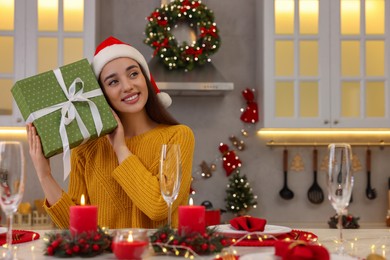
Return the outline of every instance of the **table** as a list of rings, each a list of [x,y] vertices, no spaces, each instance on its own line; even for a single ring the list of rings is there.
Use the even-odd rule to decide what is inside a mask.
[[[347,241],[346,246],[348,252],[360,257],[365,258],[369,253],[374,252],[381,255],[385,255],[388,259],[390,255],[390,229],[382,228],[378,229],[348,229],[344,230],[344,237]],[[40,239],[33,241],[16,245],[17,247],[16,252],[18,259],[34,260],[47,259],[60,259],[54,257],[44,256],[43,252],[45,248],[44,239],[44,234],[50,232],[50,230],[37,230],[36,232],[42,235]],[[334,250],[338,234],[338,230],[334,229],[327,229],[323,228],[319,229],[313,229],[308,228],[303,230],[317,234],[319,242],[330,250]],[[265,252],[274,253],[274,247],[233,247],[232,249],[237,251],[238,255],[242,255],[250,253],[261,252]],[[185,259],[180,257],[166,256],[156,256],[150,253],[143,259],[150,260],[179,259]],[[91,259],[116,259],[112,253],[106,253],[93,258]],[[209,260],[214,258],[214,256],[202,256],[195,259],[202,259]],[[70,258],[73,259],[86,259],[84,258]]]

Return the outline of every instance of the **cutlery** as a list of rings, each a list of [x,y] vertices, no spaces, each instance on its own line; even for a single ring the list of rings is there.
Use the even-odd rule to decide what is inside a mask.
[[[284,185],[282,189],[281,189],[279,193],[282,198],[286,200],[289,200],[293,198],[294,197],[294,193],[288,188],[287,179],[288,160],[288,153],[287,149],[284,149],[283,154],[283,165],[284,181]]]
[[[368,148],[366,152],[366,159],[367,177],[366,195],[366,197],[370,200],[372,200],[376,198],[377,194],[376,190],[371,187],[371,150]]]
[[[313,176],[314,180],[313,183],[309,189],[307,195],[310,202],[314,204],[319,204],[323,202],[324,200],[324,195],[323,191],[319,185],[317,181],[317,160],[318,154],[317,149],[314,149],[313,152]]]

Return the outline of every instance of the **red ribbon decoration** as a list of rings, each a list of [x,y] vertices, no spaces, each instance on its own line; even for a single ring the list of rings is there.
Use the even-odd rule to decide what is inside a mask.
[[[240,118],[243,122],[248,123],[254,123],[258,122],[259,118],[258,117],[258,107],[257,102],[254,101],[254,95],[253,91],[248,88],[242,92],[242,94],[244,98],[247,102],[247,106],[242,114]]]
[[[208,30],[206,27],[202,27],[200,28],[201,32],[200,36],[203,37],[208,36],[206,35],[210,35],[214,37],[214,38],[218,38],[218,36],[216,32],[217,31],[217,27],[213,25],[214,26],[211,26]]]
[[[185,52],[187,53],[185,54],[192,55],[195,57],[197,57],[203,53],[203,50],[201,49],[198,50],[192,47],[188,48]]]
[[[152,12],[150,16],[148,17],[149,21],[151,19],[156,19],[157,20],[160,15],[160,13],[158,12]]]
[[[156,56],[159,50],[163,47],[169,47],[169,42],[168,38],[165,38],[161,43],[157,41],[153,42],[152,44],[155,48],[155,50],[153,54],[153,56]]]
[[[191,8],[189,9],[196,8],[201,4],[198,2],[197,1],[192,4],[189,0],[185,0],[182,2],[182,6],[184,6],[180,9],[181,13],[183,13],[187,11],[188,9],[187,7]]]

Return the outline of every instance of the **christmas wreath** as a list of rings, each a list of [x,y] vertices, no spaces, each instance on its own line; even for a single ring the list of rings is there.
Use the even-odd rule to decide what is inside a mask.
[[[164,226],[156,231],[155,233],[150,236],[150,240],[154,250],[157,253],[168,255],[168,254],[185,256],[186,258],[197,254],[201,255],[221,252],[224,247],[230,246],[231,240],[222,235],[215,232],[215,229],[207,228],[205,233],[203,234],[196,232],[184,236],[180,235],[175,231],[167,226]]]
[[[218,29],[214,20],[213,12],[198,0],[176,0],[164,5],[160,8],[156,8],[147,19],[148,21],[145,32],[146,36],[145,43],[154,49],[154,56],[158,56],[169,69],[175,69],[184,68],[185,72],[193,69],[198,65],[202,65],[210,61],[209,56],[215,53],[220,48],[220,38],[218,34]],[[185,22],[196,31],[200,32],[197,36],[196,41],[191,43],[183,42],[180,46],[171,31],[179,22]]]
[[[45,251],[45,255],[61,257],[62,258],[79,256],[84,257],[92,257],[100,254],[106,251],[111,252],[112,237],[99,227],[96,232],[87,233],[83,233],[74,237],[69,230],[56,231],[49,233],[45,234],[46,247]]]

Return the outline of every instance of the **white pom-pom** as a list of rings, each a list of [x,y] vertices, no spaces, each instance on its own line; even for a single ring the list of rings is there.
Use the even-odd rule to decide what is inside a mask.
[[[162,105],[166,108],[167,108],[172,104],[172,100],[170,96],[168,96],[170,95],[164,92],[159,92],[157,95],[158,98]]]

